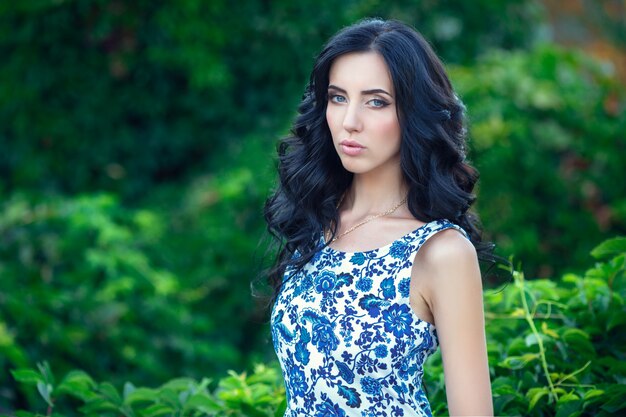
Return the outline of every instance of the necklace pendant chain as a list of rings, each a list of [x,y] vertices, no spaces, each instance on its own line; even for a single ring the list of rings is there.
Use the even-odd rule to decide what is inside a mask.
[[[375,215],[369,216],[364,220],[358,223],[342,233],[331,240],[328,244],[332,244],[340,238],[350,233],[356,229],[374,220],[391,214],[395,212],[401,206],[406,203],[408,196],[407,196],[393,207],[386,211]],[[343,195],[337,207],[338,209],[343,201],[344,196]]]

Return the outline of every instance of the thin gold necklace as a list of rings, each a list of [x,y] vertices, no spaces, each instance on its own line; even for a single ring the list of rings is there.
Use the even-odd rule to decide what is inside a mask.
[[[385,212],[370,216],[369,215],[366,219],[355,225],[339,235],[333,238],[328,244],[332,244],[340,238],[350,233],[356,229],[378,218],[386,216],[395,212],[401,206],[406,203],[408,196],[405,196],[405,198],[393,207]],[[344,194],[339,202],[337,208],[339,208],[345,196]],[[330,230],[329,235],[330,237]]]

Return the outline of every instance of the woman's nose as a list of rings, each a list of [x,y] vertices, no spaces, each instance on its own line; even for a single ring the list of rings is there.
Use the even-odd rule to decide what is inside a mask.
[[[362,123],[361,119],[360,110],[357,103],[352,103],[348,105],[344,116],[343,124],[343,128],[347,131],[360,131],[362,128]]]

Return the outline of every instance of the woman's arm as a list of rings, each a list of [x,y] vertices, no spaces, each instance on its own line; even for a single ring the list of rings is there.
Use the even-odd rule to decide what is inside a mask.
[[[485,337],[482,286],[482,282],[475,249],[471,243],[457,231],[452,229],[440,232],[431,238],[418,252],[413,273],[423,280],[424,295],[432,312],[442,354],[447,397],[450,416],[493,416],[493,408]]]

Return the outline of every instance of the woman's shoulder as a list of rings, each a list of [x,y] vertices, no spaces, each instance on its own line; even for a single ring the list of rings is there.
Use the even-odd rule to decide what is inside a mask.
[[[419,264],[431,268],[445,268],[454,265],[477,261],[477,255],[475,247],[466,236],[462,229],[449,226],[436,232],[424,243],[416,255]]]
[[[420,282],[420,288],[432,309],[446,299],[451,292],[460,292],[477,291],[482,288],[481,276],[476,251],[473,245],[460,230],[453,228],[448,228],[438,232],[425,242],[416,255],[411,276]]]

